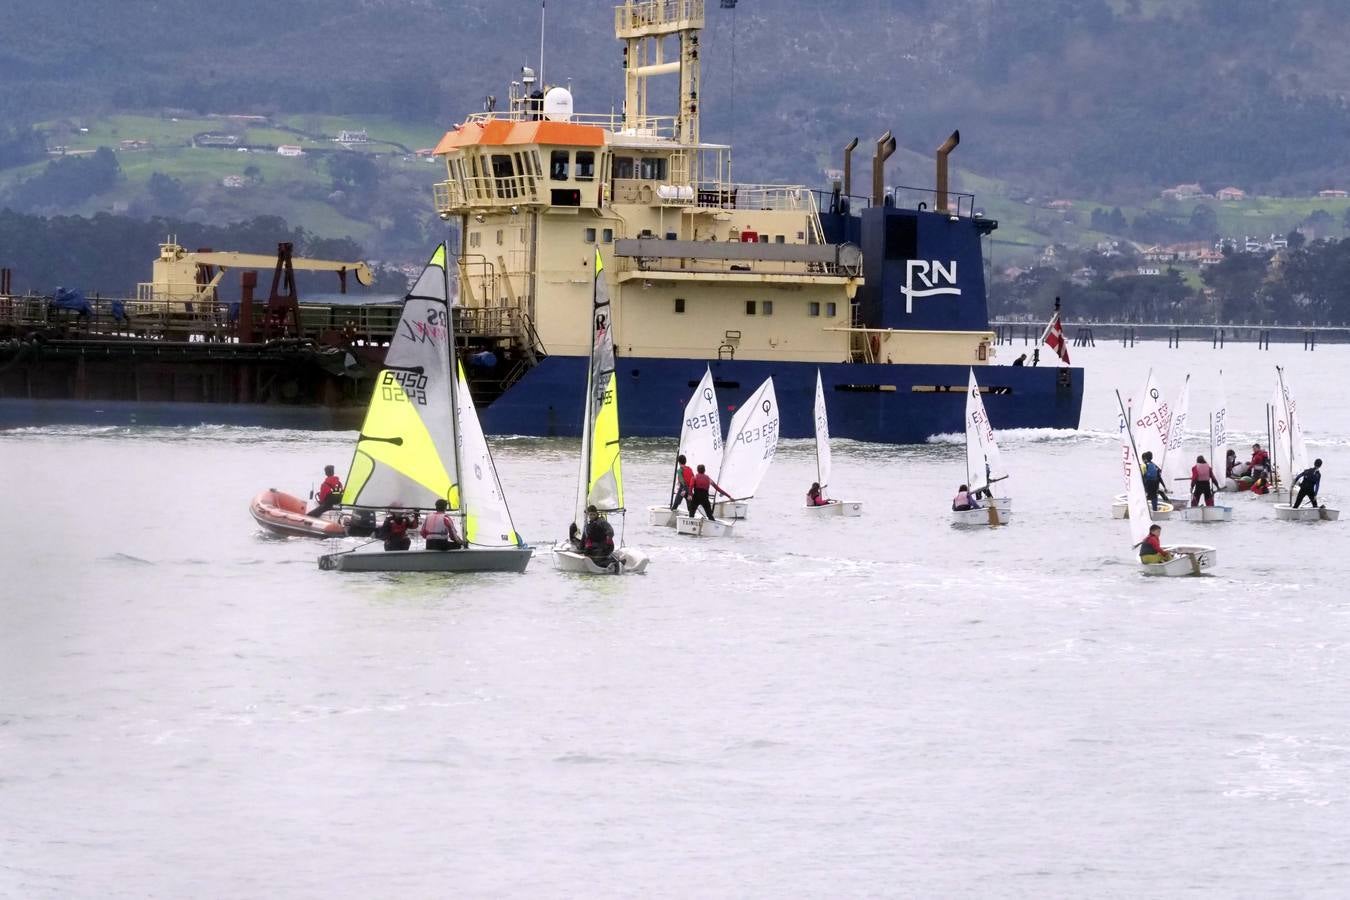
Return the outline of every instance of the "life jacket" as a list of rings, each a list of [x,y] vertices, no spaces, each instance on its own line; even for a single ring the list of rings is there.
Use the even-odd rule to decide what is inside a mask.
[[[953,510],[958,510],[970,507],[974,505],[969,492],[962,491],[957,493],[952,503]]]
[[[1143,471],[1143,479],[1146,484],[1151,483],[1156,484],[1161,481],[1161,470],[1152,460],[1145,464]]]
[[[1269,458],[1268,453],[1264,450],[1258,450],[1253,453],[1249,465],[1252,468],[1259,467],[1267,467]]]
[[[587,550],[602,547],[609,549],[613,549],[613,529],[605,520],[597,519],[587,524],[585,532],[585,546]]]
[[[694,490],[708,491],[713,479],[705,472],[694,474],[692,481],[692,486]]]
[[[1163,551],[1161,546],[1159,536],[1150,533],[1140,545],[1139,552],[1141,557],[1155,554],[1162,555]]]
[[[435,512],[428,515],[424,520],[421,529],[421,533],[424,538],[456,538],[453,522],[447,513]]]
[[[321,502],[326,499],[331,493],[341,493],[342,489],[342,484],[339,478],[335,475],[326,477],[322,483],[318,492],[318,498]]]
[[[389,537],[402,537],[406,535],[408,528],[408,524],[406,520],[401,519],[387,518],[385,525]]]
[[[807,496],[807,501],[809,505],[818,506],[828,505],[828,500],[824,497],[823,492],[816,492],[808,491]]]
[[[695,472],[690,466],[686,465],[681,467],[680,474],[681,481],[687,491],[692,490],[695,479]]]
[[[1213,478],[1213,469],[1208,463],[1203,464],[1197,464],[1193,466],[1192,473],[1192,481],[1201,484],[1209,483]]]

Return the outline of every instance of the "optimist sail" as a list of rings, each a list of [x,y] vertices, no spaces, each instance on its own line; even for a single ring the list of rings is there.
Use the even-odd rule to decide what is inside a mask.
[[[1117,392],[1124,426],[1121,433],[1123,470],[1126,486],[1128,513],[1127,519],[1132,546],[1137,547],[1147,538],[1152,522],[1150,509],[1142,479],[1142,464],[1135,453],[1136,439],[1129,424],[1130,416]]]
[[[818,368],[814,408],[814,416],[818,482],[823,493],[830,480],[832,464],[827,409],[820,370]]]
[[[706,473],[715,481],[719,481],[723,451],[723,440],[718,405],[710,366],[686,405],[677,454],[686,456],[687,464],[693,468],[703,463]]]
[[[454,511],[460,509],[450,362],[453,340],[449,309],[446,246],[440,244],[404,301],[402,313],[377,379],[348,473],[343,501],[346,507],[430,509],[443,498]]]
[[[594,504],[601,513],[623,510],[623,503],[615,356],[612,332],[612,312],[601,256],[597,248],[594,261],[593,304],[591,319],[592,338],[583,427],[583,441],[575,519],[578,528],[584,528],[586,506]]]
[[[1153,461],[1161,469],[1165,460],[1167,441],[1172,415],[1172,409],[1164,398],[1150,369],[1144,390],[1130,408],[1130,430],[1133,436],[1134,446],[1141,461],[1145,452],[1151,452]]]
[[[1167,441],[1162,459],[1158,460],[1160,467],[1165,469],[1169,463],[1180,471],[1188,471],[1182,451],[1189,412],[1190,397],[1189,374],[1185,378],[1173,413],[1168,424]]]
[[[523,542],[515,530],[505,498],[476,410],[462,365],[459,365],[457,379],[460,452],[459,456],[462,474],[462,488],[465,517],[465,537],[469,543],[482,546],[521,546]]]
[[[966,405],[966,421],[967,485],[972,492],[985,489],[993,482],[1007,477],[1007,473],[1002,464],[1000,452],[982,400],[981,392],[972,367],[969,373],[969,380]]]
[[[1226,404],[1226,396],[1223,386],[1222,371],[1219,371],[1219,398],[1210,424],[1211,463],[1226,472],[1226,461],[1229,444],[1226,422],[1227,409]]]
[[[730,424],[719,482],[721,487],[735,500],[745,500],[754,496],[775,455],[779,436],[779,415],[773,381],[770,376],[737,411]]]
[[[1289,466],[1285,473],[1285,483],[1291,486],[1294,478],[1308,467],[1310,463],[1301,426],[1301,417],[1298,413],[1297,404],[1284,378],[1283,368],[1277,366],[1278,395],[1283,407],[1283,419],[1285,426],[1285,445],[1282,449]]]

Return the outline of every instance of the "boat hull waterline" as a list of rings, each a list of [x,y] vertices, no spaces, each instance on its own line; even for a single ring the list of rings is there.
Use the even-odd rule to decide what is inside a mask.
[[[1173,559],[1160,563],[1140,563],[1144,575],[1159,577],[1186,577],[1202,575],[1217,566],[1218,558],[1217,551],[1214,547],[1202,545],[1178,545],[1164,548],[1174,554]]]
[[[851,500],[831,500],[825,505],[805,505],[806,511],[817,517],[860,517],[862,513],[862,502]]]
[[[250,513],[256,522],[269,533],[279,536],[324,539],[346,537],[346,526],[334,518],[313,517],[306,515],[307,505],[303,499],[274,489],[268,489],[254,496],[250,502]]]
[[[589,556],[565,545],[555,545],[552,550],[555,567],[560,571],[575,574],[600,575],[645,574],[650,558],[639,549],[625,546],[617,549],[612,555],[618,564],[607,567],[598,566]]]
[[[458,550],[352,551],[324,555],[319,558],[319,569],[327,571],[362,572],[420,572],[437,573],[524,572],[533,553],[532,547],[482,548],[472,547]]]

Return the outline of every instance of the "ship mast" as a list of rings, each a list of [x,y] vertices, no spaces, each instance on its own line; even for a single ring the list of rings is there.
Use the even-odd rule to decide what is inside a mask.
[[[652,76],[673,73],[679,73],[679,99],[677,119],[677,139],[683,145],[696,145],[699,140],[698,94],[699,86],[699,33],[704,23],[704,0],[628,0],[616,9],[615,30],[617,38],[624,41],[625,95],[623,127],[635,133],[647,126],[647,79]],[[674,61],[665,61],[665,38],[678,37],[680,57]]]

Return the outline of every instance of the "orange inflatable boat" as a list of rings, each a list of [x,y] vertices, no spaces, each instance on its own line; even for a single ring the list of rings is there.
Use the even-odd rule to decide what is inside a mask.
[[[317,518],[306,515],[307,503],[300,498],[274,489],[268,489],[257,494],[250,503],[250,512],[256,522],[266,530],[276,535],[321,538],[345,537],[347,533],[345,525],[338,520],[333,512],[328,513],[334,518]]]

